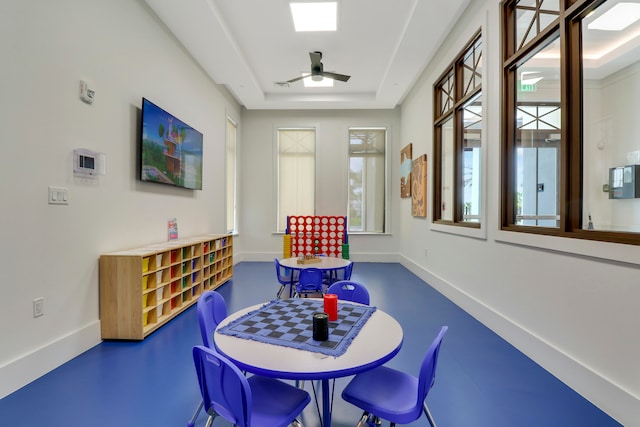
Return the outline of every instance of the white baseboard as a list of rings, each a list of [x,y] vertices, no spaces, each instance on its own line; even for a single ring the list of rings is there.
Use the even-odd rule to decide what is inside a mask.
[[[407,257],[400,256],[402,265],[415,274],[453,302],[493,331],[610,416],[626,427],[640,427],[640,400],[634,395],[550,344],[459,289],[452,284],[433,274]]]
[[[98,320],[82,328],[44,345],[5,364],[0,367],[0,399],[17,390],[89,349],[101,342],[100,335],[100,322]]]

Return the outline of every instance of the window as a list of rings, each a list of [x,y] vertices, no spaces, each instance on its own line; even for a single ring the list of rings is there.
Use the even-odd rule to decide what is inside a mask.
[[[434,222],[452,225],[479,227],[481,220],[481,144],[483,115],[482,110],[481,82],[482,78],[482,47],[480,33],[477,33],[434,86],[435,117],[434,122],[434,203],[433,210]]]
[[[620,22],[612,17],[617,9],[628,4],[617,0],[576,0],[565,3],[558,0],[508,0],[503,3],[503,63],[502,228],[506,230],[640,245],[640,199],[629,195],[619,199],[617,170],[640,163],[640,149],[633,112],[640,107],[634,88],[640,83],[640,57],[633,48],[640,27],[640,14],[628,9],[621,14],[628,22],[615,28],[607,25]],[[629,175],[629,187],[635,178]]]
[[[236,169],[237,147],[237,124],[229,118],[227,118],[226,143],[226,228],[229,233],[237,232],[237,217],[236,194]]]
[[[315,215],[315,129],[309,128],[298,128],[294,129],[277,129],[277,149],[278,157],[277,161],[278,197],[277,228],[278,232],[284,232],[287,225],[287,216]]]
[[[353,232],[385,233],[386,183],[386,128],[349,128],[349,178],[348,201],[348,231]]]

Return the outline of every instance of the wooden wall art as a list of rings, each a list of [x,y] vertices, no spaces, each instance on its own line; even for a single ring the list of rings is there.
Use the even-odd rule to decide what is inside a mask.
[[[426,217],[426,196],[427,182],[426,184],[427,176],[427,158],[426,154],[424,154],[414,160],[411,175],[411,187],[412,209],[412,216],[417,217]]]
[[[412,161],[412,144],[410,143],[401,150],[400,163],[401,161],[400,170],[400,198],[406,198],[411,197],[411,183]]]

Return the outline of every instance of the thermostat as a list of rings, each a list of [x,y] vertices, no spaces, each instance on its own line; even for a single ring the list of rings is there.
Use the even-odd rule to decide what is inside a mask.
[[[85,149],[74,149],[74,174],[88,176],[105,175],[106,171],[106,157],[104,153],[97,153],[97,152]]]

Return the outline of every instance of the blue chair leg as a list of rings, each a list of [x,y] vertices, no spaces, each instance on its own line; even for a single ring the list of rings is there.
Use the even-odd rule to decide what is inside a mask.
[[[188,427],[194,427],[199,414],[203,407],[203,401],[201,401],[195,412],[192,417],[188,424]]]
[[[365,411],[362,415],[358,422],[357,427],[364,427],[368,424],[367,423],[369,417],[369,413]]]
[[[425,401],[425,403],[423,403],[423,410],[431,426],[432,427],[437,427],[435,421],[428,408]]]

